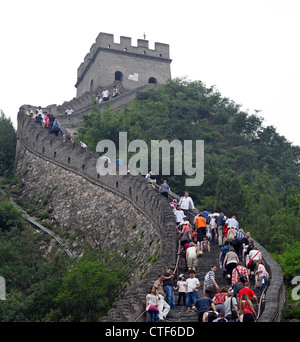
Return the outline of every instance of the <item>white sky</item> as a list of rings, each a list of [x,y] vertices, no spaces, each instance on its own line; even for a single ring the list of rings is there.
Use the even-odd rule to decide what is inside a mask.
[[[155,0],[144,2],[140,0],[114,1],[88,0],[54,0],[50,1],[32,0],[0,0],[0,107],[16,126],[17,113],[20,106],[25,104],[46,106],[52,104],[61,104],[76,96],[77,69],[100,32],[113,33],[117,43],[120,36],[132,37],[132,44],[137,45],[137,39],[142,39],[145,31],[150,48],[154,48],[154,42],[158,42],[170,44],[170,54],[173,61],[171,65],[172,78],[185,76],[191,80],[200,80],[208,86],[215,85],[222,95],[230,98],[251,114],[257,109],[267,125],[273,125],[277,131],[295,145],[300,145],[299,122],[299,113],[300,46],[299,42],[300,24],[300,0],[190,0],[186,2],[175,0]]]

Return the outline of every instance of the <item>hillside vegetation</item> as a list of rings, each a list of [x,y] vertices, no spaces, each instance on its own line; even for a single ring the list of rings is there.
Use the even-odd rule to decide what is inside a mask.
[[[213,87],[208,88],[201,82],[189,82],[179,78],[168,83],[137,94],[135,101],[119,111],[114,111],[107,107],[101,115],[98,105],[94,105],[92,113],[84,115],[84,124],[77,137],[95,151],[98,140],[111,139],[118,147],[119,132],[127,132],[129,142],[139,138],[150,146],[151,140],[204,140],[204,183],[197,187],[185,187],[185,174],[159,177],[158,184],[166,178],[172,191],[180,195],[187,190],[192,197],[197,208],[205,208],[211,211],[217,208],[224,211],[229,216],[235,213],[242,228],[247,231],[271,253],[282,267],[288,288],[292,279],[300,273],[300,230],[299,219],[300,205],[299,174],[300,146],[294,146],[271,126],[265,126],[262,117],[241,110],[241,106],[224,97]],[[30,227],[4,197],[0,202],[0,275],[6,279],[6,300],[0,303],[0,321],[95,321],[107,312],[117,298],[134,264],[128,256],[112,256],[109,251],[92,251],[89,247],[81,261],[75,264],[58,247],[48,251],[50,240]],[[15,131],[10,121],[1,112],[0,121],[0,173],[1,177],[0,187],[17,194],[18,178],[12,174],[16,140]],[[287,309],[286,318],[300,318],[299,302],[291,301],[292,306]],[[107,270],[108,259],[111,266]]]
[[[185,188],[185,175],[159,176],[159,183],[166,179],[172,191],[180,195],[188,191],[198,208],[205,208],[211,211],[217,208],[229,216],[236,215],[242,228],[247,231],[271,253],[282,266],[288,284],[300,272],[300,226],[298,218],[300,206],[299,177],[300,147],[292,145],[285,137],[280,135],[273,126],[266,126],[257,112],[253,114],[241,110],[241,106],[228,98],[224,97],[213,87],[207,88],[201,81],[189,82],[180,78],[163,85],[138,93],[133,103],[118,111],[112,111],[108,106],[101,115],[99,108],[95,105],[91,114],[84,116],[84,125],[78,135],[78,139],[85,142],[94,152],[98,141],[105,139],[113,140],[118,148],[119,132],[128,132],[128,142],[138,139],[145,141],[149,147],[152,141],[165,139],[170,142],[175,139],[182,140],[204,140],[204,181],[202,186]],[[291,316],[297,316],[296,309]]]

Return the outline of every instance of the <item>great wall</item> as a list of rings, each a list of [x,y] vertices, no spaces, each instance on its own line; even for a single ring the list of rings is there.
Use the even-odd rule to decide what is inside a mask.
[[[115,322],[124,322],[145,321],[147,317],[145,313],[145,297],[149,288],[157,278],[158,274],[165,272],[166,267],[176,264],[177,245],[176,226],[173,213],[167,199],[160,195],[140,176],[125,175],[101,176],[97,173],[96,166],[99,155],[86,148],[81,147],[79,143],[64,142],[61,136],[57,137],[35,123],[26,113],[28,105],[23,105],[20,109],[18,115],[17,145],[15,169],[20,178],[22,186],[22,196],[31,199],[42,193],[53,191],[49,204],[52,216],[63,231],[80,231],[81,235],[95,248],[120,247],[138,238],[142,246],[136,257],[140,266],[132,276],[132,280],[122,300],[100,321]],[[256,243],[263,256],[270,276],[270,284],[267,291],[265,308],[258,322],[278,322],[283,320],[285,293],[282,270],[272,257],[263,247]],[[51,105],[43,109],[54,114],[61,123],[63,128],[71,130],[82,123],[81,114],[90,112],[92,105],[92,96],[105,86],[93,82],[95,89],[88,89],[76,98],[62,105]],[[140,84],[134,89],[125,88],[123,80],[108,80],[107,86],[117,83],[123,94],[109,103],[114,110],[120,108],[132,101],[137,91],[144,91],[149,85],[148,74],[146,84]],[[88,54],[83,65],[79,69],[80,81],[85,68],[92,70],[91,62],[103,51],[96,48],[99,42],[91,49],[92,55]],[[199,262],[199,269],[207,272],[208,262],[217,264],[217,251],[208,258],[202,257]],[[119,46],[123,52],[116,55],[123,59],[131,52],[123,46],[128,40],[122,39]],[[71,105],[76,112],[72,115],[65,115],[64,111],[67,105]],[[164,56],[150,56],[151,63]],[[99,104],[101,111],[108,104]],[[148,260],[154,257],[156,261],[150,264]],[[135,58],[143,58],[134,51]],[[44,175],[48,175],[45,183]],[[144,42],[139,42],[141,48]],[[133,70],[128,70],[129,76]],[[114,47],[110,41],[110,48]],[[172,198],[178,197],[175,193]],[[166,58],[170,62],[168,54]],[[183,319],[189,318],[183,315]]]

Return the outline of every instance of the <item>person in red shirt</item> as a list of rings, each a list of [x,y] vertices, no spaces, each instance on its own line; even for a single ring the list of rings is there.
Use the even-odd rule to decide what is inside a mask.
[[[238,303],[240,308],[241,302],[241,298],[243,294],[246,294],[250,300],[254,299],[255,302],[258,306],[258,300],[253,290],[249,288],[251,287],[250,286],[249,282],[245,282],[244,284],[244,288],[239,291],[238,296]]]
[[[240,317],[242,323],[243,322],[254,322],[254,319],[257,319],[257,315],[253,307],[253,305],[252,301],[248,298],[247,294],[244,293],[241,298],[241,304],[240,308],[241,308],[242,317]]]

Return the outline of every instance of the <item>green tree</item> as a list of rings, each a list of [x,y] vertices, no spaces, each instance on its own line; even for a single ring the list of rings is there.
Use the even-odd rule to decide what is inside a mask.
[[[11,121],[11,119],[6,117],[2,110],[0,110],[0,176],[4,171],[8,171],[12,172],[14,163],[16,147],[16,132]]]
[[[22,227],[24,223],[24,220],[21,214],[10,202],[6,200],[1,197],[0,200],[0,230],[4,231],[7,230],[11,229],[13,227]]]
[[[243,220],[245,205],[245,201],[246,201],[244,189],[242,184],[238,178],[233,176],[230,177],[222,175],[219,178],[216,189],[216,207],[223,211],[229,218],[233,215],[237,216],[239,220]]]
[[[123,286],[129,279],[129,275],[135,266],[131,259],[127,257],[121,257],[120,254],[106,251],[91,251],[90,253],[86,253],[80,261],[70,269],[71,270],[62,277],[62,284],[57,295],[56,302],[61,304],[64,316],[70,315],[74,321],[94,321],[106,314],[113,304],[122,294],[121,290]]]

